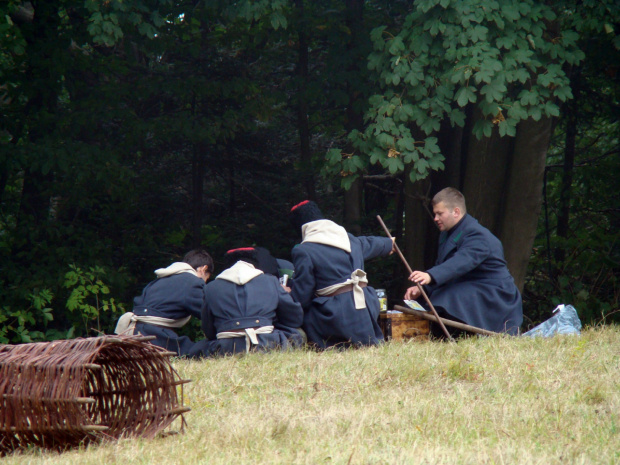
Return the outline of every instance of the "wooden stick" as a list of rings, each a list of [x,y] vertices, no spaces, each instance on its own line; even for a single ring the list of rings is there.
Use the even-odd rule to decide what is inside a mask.
[[[191,408],[183,406],[184,407],[178,407],[165,412],[164,411],[164,415],[168,415],[169,416],[174,415],[178,415],[191,411]]]
[[[439,317],[442,322],[446,325],[462,330],[487,336],[495,336],[501,334],[496,332],[491,331],[480,328],[451,320],[446,319]],[[401,312],[413,315],[418,316],[427,320],[437,322],[436,316],[424,311],[417,310],[402,306],[395,305],[395,310],[401,311]]]
[[[444,333],[450,341],[454,341],[454,340],[449,333],[430,300],[425,292],[423,288],[418,282],[415,283],[431,309]],[[394,239],[394,246],[399,256],[405,265],[408,270],[410,275],[413,271],[406,260],[395,241]],[[387,235],[391,239],[393,239],[388,229],[382,219],[380,215],[377,215],[377,218]]]
[[[153,336],[134,336],[130,339],[133,341],[133,340],[142,342],[151,341],[157,338],[157,336]]]
[[[65,398],[46,398],[38,397],[37,400],[42,403],[66,403],[89,404],[96,403],[95,399],[88,397],[78,397],[69,399]],[[13,398],[17,401],[28,399],[31,399],[31,397],[27,397],[20,394],[2,394],[3,398],[7,398],[9,399]]]
[[[32,432],[37,433],[45,433],[54,432],[69,431],[100,432],[106,431],[110,429],[110,426],[100,425],[79,425],[74,427],[66,426],[45,426],[39,427],[30,425],[26,425],[21,427],[9,426],[4,426],[0,427],[0,432],[24,433],[28,433]]]

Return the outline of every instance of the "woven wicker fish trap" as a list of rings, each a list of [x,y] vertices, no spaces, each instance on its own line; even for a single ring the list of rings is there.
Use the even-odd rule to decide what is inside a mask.
[[[29,344],[0,346],[0,456],[27,447],[62,450],[104,439],[117,439],[121,437],[138,437],[153,438],[180,416],[182,430],[186,423],[182,414],[190,410],[182,405],[183,387],[190,380],[182,380],[169,362],[169,357],[174,354],[147,342],[150,338],[131,336],[122,337],[103,336],[99,337]]]

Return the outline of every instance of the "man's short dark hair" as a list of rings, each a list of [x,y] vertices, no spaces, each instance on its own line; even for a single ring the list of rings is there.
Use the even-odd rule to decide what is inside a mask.
[[[206,265],[208,267],[207,271],[210,273],[214,273],[214,263],[212,258],[209,253],[202,249],[195,249],[190,251],[184,256],[182,261],[192,266],[195,270]]]
[[[456,189],[451,187],[447,187],[440,191],[433,197],[432,202],[433,207],[441,202],[443,202],[446,207],[452,210],[456,207],[458,207],[463,215],[467,214],[466,213],[466,207],[465,198],[463,194]]]

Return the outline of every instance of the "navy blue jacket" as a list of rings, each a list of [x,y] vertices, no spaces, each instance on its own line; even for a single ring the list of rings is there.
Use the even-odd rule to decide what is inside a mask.
[[[450,230],[441,232],[439,240],[438,257],[435,266],[427,271],[433,279],[430,285],[425,287],[434,306],[441,307],[449,314],[471,325],[493,331],[517,334],[523,319],[522,302],[521,296],[507,267],[501,242],[487,229],[479,224],[477,220],[466,214],[461,221]]]
[[[139,316],[153,316],[174,319],[184,318],[190,316],[201,318],[205,302],[205,282],[200,278],[190,273],[180,273],[156,279],[149,283],[143,290],[142,294],[134,299],[133,313]],[[180,336],[172,329],[145,323],[137,322],[134,334],[153,335],[157,338],[151,342],[170,351],[175,352],[180,356],[186,356],[191,358],[204,356],[203,350],[206,341],[194,342],[186,336]]]
[[[202,328],[210,343],[207,349],[209,353],[223,355],[247,351],[245,337],[226,339],[216,339],[217,333],[267,326],[274,326],[274,331],[270,334],[258,334],[257,338],[259,343],[255,350],[262,351],[300,346],[303,342],[301,334],[295,329],[302,327],[303,313],[301,306],[293,300],[289,293],[281,286],[277,277],[266,274],[260,274],[242,286],[223,279],[215,279],[205,287],[206,305],[202,315]]]
[[[337,345],[373,345],[383,340],[383,335],[377,321],[380,310],[379,303],[375,290],[369,286],[364,288],[366,308],[356,310],[352,291],[331,297],[315,295],[315,291],[344,282],[351,277],[352,272],[356,269],[364,270],[364,261],[379,256],[388,255],[392,249],[392,241],[388,238],[369,236],[356,237],[348,233],[351,246],[351,254],[339,248],[317,243],[304,242],[296,246],[292,251],[292,258],[295,269],[292,285],[292,296],[304,307],[304,321],[303,326],[309,341],[321,348]]]

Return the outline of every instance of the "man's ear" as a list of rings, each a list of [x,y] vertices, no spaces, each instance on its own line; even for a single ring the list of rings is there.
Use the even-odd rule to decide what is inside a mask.
[[[454,217],[456,218],[460,216],[461,215],[461,211],[459,207],[455,207],[453,213],[454,213]]]

